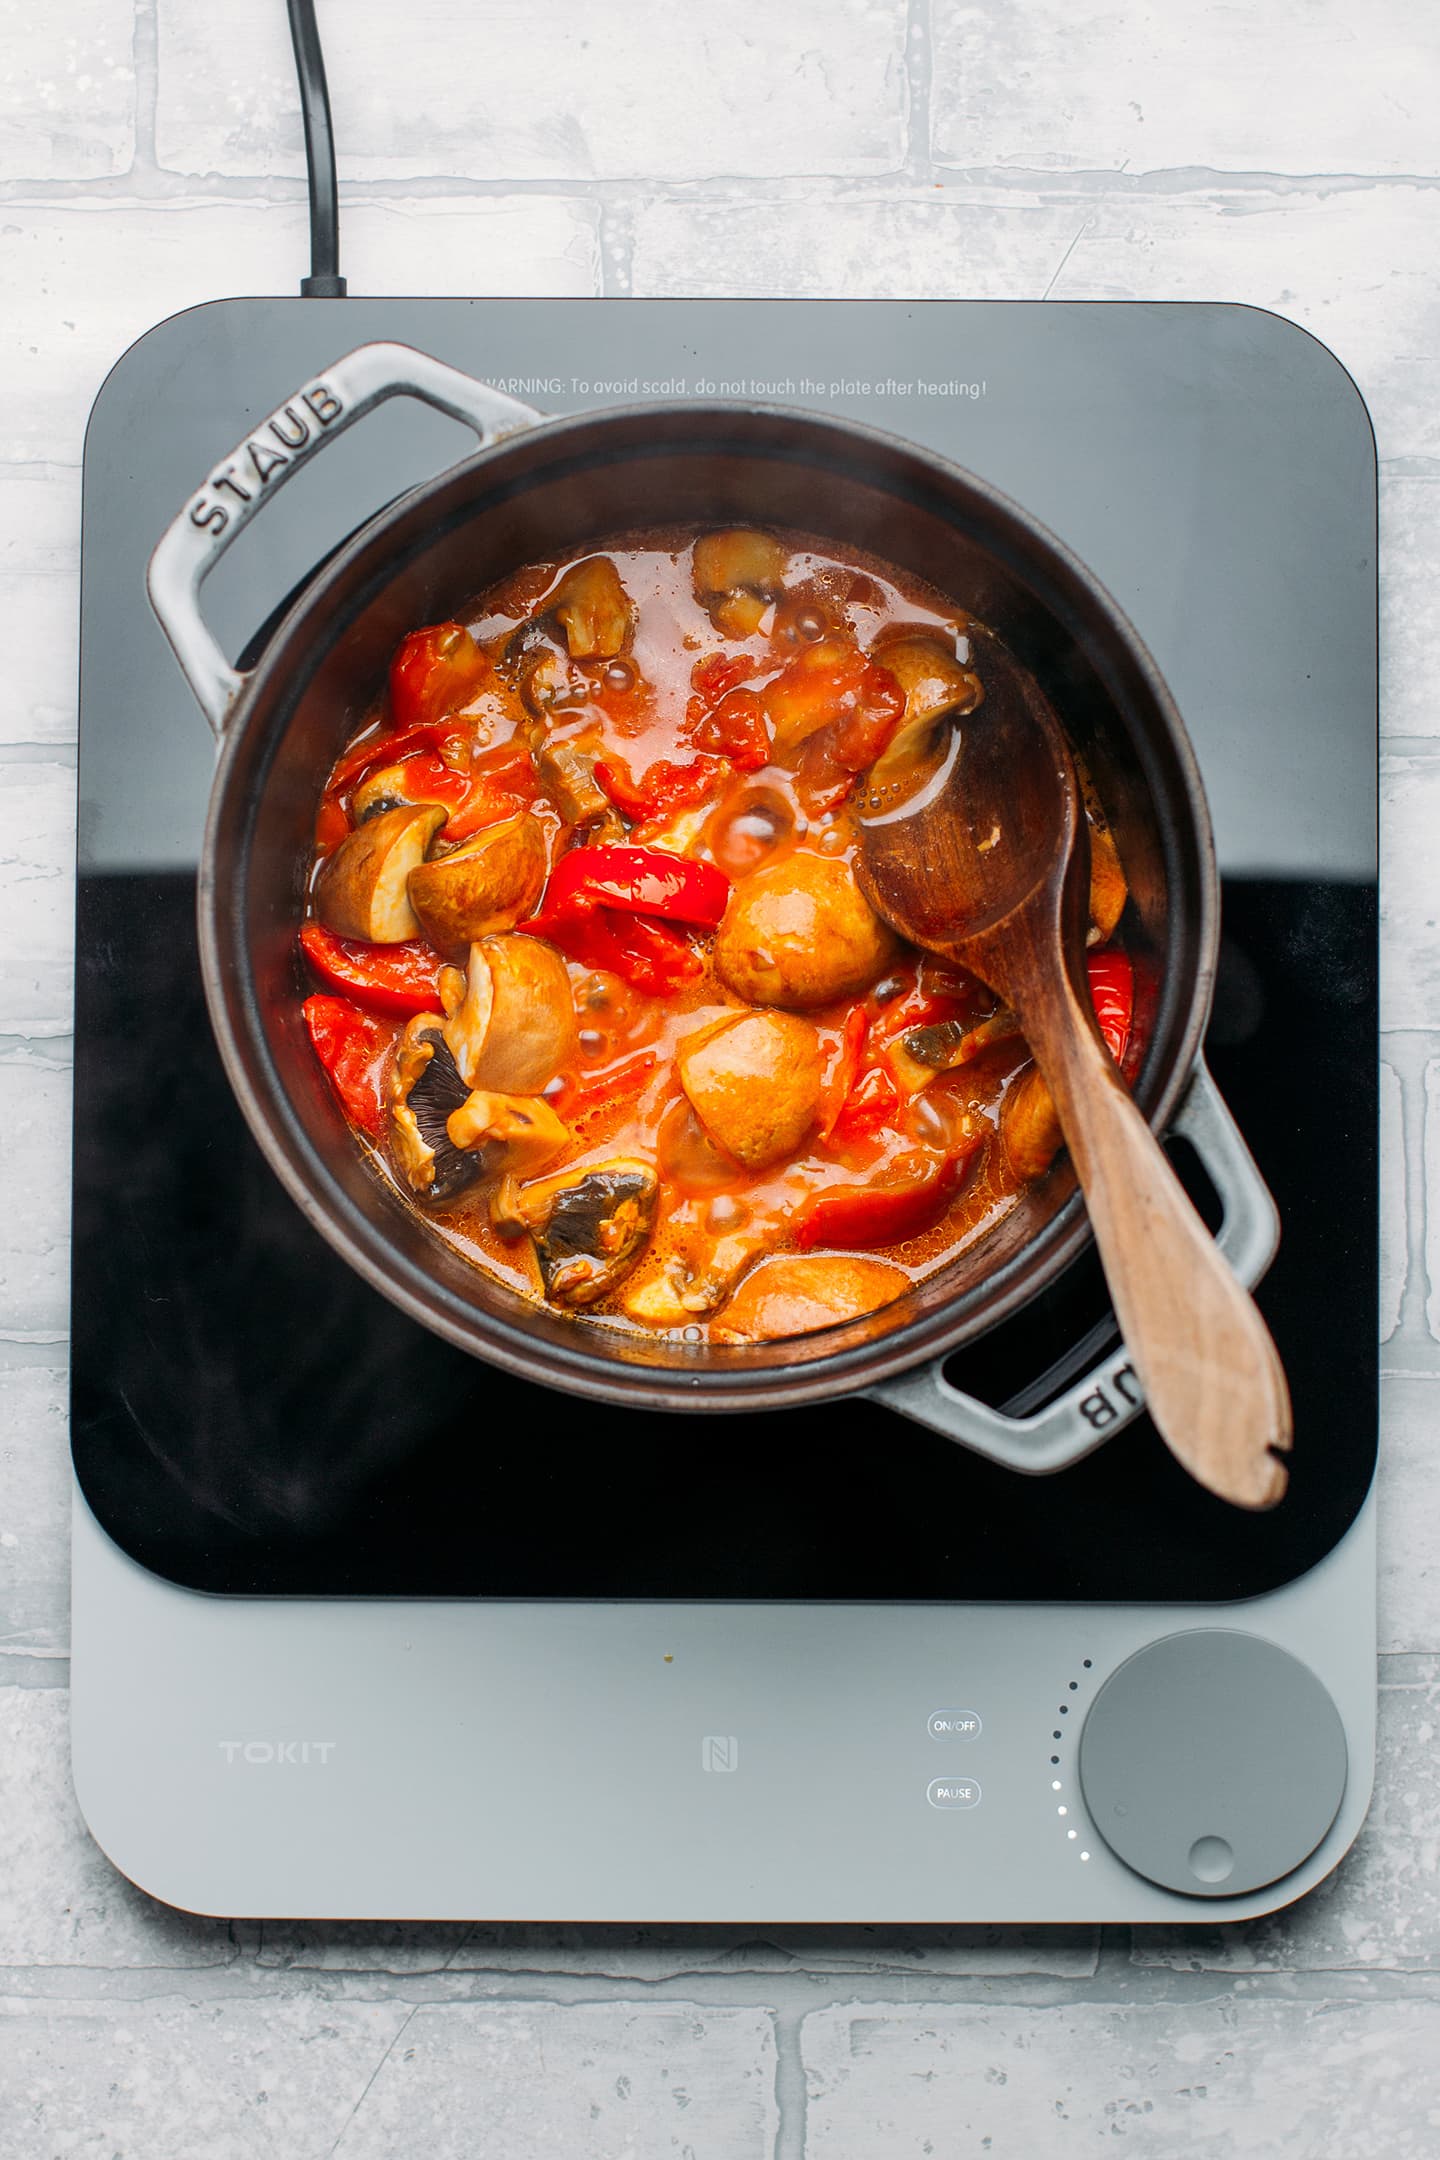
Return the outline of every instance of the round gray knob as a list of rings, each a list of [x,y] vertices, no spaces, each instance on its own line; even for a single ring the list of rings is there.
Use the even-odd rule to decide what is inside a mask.
[[[1200,1897],[1234,1896],[1261,1888],[1292,1872],[1315,1850],[1338,1814],[1346,1783],[1348,1754],[1341,1719],[1327,1690],[1306,1665],[1271,1643],[1239,1631],[1201,1629],[1166,1637],[1135,1654],[1100,1688],[1086,1720],[1079,1748],[1080,1784],[1096,1830],[1125,1864],[1160,1886]]]

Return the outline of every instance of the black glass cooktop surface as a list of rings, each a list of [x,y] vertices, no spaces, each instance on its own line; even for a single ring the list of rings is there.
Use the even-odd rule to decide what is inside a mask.
[[[224,302],[161,326],[122,360],[102,392],[87,438],[84,515],[71,1447],[82,1489],[103,1526],[138,1562],[190,1587],[228,1593],[1190,1601],[1255,1595],[1313,1566],[1352,1522],[1373,1475],[1376,1441],[1375,507],[1373,441],[1354,387],[1320,346],[1275,318],[1233,308],[982,303]],[[560,411],[642,395],[765,394],[859,416],[939,449],[1007,489],[1078,550],[1126,605],[1178,694],[1212,799],[1223,876],[1224,946],[1207,1053],[1283,1218],[1282,1250],[1258,1294],[1292,1380],[1297,1430],[1291,1493],[1270,1516],[1244,1517],[1189,1483],[1143,1418],[1066,1473],[1021,1479],[862,1399],[779,1414],[704,1419],[627,1411],[521,1383],[442,1344],[365,1286],[307,1225],[259,1155],[225,1081],[208,1025],[195,951],[194,874],[213,761],[208,734],[144,601],[148,548],[221,451],[330,358],[370,337],[401,337]],[[291,586],[376,505],[464,448],[435,416],[386,408],[285,493],[207,589],[206,613],[237,652]],[[1088,1259],[949,1370],[986,1401],[1031,1406],[1041,1379],[1105,1336],[1105,1288]]]

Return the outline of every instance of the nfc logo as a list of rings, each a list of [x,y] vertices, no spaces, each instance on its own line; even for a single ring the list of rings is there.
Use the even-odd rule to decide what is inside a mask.
[[[738,1770],[738,1738],[733,1735],[706,1735],[701,1739],[702,1770],[708,1773],[728,1773]]]

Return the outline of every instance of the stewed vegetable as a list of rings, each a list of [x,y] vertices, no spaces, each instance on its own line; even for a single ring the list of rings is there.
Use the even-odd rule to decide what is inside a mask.
[[[318,809],[308,914],[298,931],[309,1039],[358,1140],[443,1239],[517,1291],[611,1326],[740,1344],[846,1323],[883,1308],[986,1232],[1031,1181],[1047,1176],[1062,1142],[1052,1103],[1013,1018],[977,980],[906,947],[874,916],[855,881],[857,795],[873,803],[984,699],[987,632],[955,604],[888,564],[791,532],[731,527],[649,535],[518,569],[456,620],[416,629],[395,652],[385,694],[334,765]],[[1127,881],[1088,782],[1091,825],[1090,983],[1100,1028],[1117,1062],[1132,1069],[1133,974],[1123,944]]]

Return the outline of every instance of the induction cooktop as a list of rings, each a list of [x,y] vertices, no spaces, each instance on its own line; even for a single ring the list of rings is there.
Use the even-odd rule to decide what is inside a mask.
[[[1374,446],[1361,397],[1329,352],[1279,317],[1225,306],[309,299],[223,301],[162,323],[122,357],[98,397],[85,447],[72,1387],[75,1518],[74,1741],[77,1790],[99,1843],[153,1895],[207,1912],[482,1918],[960,1921],[1242,1916],[1286,1902],[1324,1876],[1352,1842],[1369,1797],[1374,1709],[1376,751]],[[144,598],[149,549],[237,439],[352,346],[401,339],[556,415],[628,401],[723,396],[814,406],[890,429],[973,469],[1043,519],[1115,593],[1166,672],[1194,741],[1215,817],[1225,931],[1206,1059],[1279,1210],[1281,1245],[1257,1293],[1291,1378],[1297,1433],[1290,1495],[1272,1514],[1240,1515],[1185,1479],[1144,1417],[1100,1416],[1103,1445],[1057,1474],[1024,1477],[867,1397],[727,1419],[643,1413],[550,1392],[466,1358],[381,1299],[311,1231],[256,1150],[221,1072],[197,971],[193,893],[214,745]],[[376,508],[472,447],[447,418],[397,400],[336,441],[241,539],[205,587],[205,616],[242,667],[318,563]],[[1120,1352],[1098,1266],[1083,1257],[1045,1294],[947,1367],[947,1380],[1012,1417],[1029,1416]],[[1202,1166],[1180,1145],[1176,1160],[1213,1222],[1221,1211]]]

